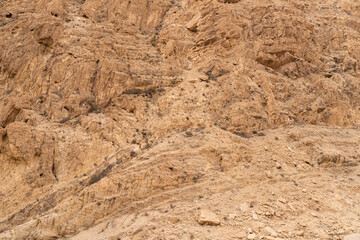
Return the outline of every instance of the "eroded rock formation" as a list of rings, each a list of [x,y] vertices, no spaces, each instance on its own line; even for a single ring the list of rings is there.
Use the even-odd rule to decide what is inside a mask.
[[[325,166],[350,168],[356,176],[359,155],[360,95],[359,71],[360,3],[345,0],[317,1],[276,0],[270,1],[219,1],[215,0],[195,1],[134,0],[128,1],[63,0],[43,1],[2,0],[0,4],[0,139],[0,238],[26,239],[59,238],[91,233],[91,229],[113,219],[113,226],[123,216],[178,200],[189,201],[200,194],[224,198],[229,190],[270,180],[277,183],[294,181],[291,176],[311,171],[321,171]],[[97,239],[123,237],[145,239],[161,235],[162,224],[155,232],[135,229],[130,228],[98,232]],[[294,226],[287,238],[343,235],[347,230],[342,233],[308,232],[305,236]],[[271,168],[286,169],[282,177],[267,172]],[[360,212],[358,207],[343,217],[349,221]],[[343,189],[344,195],[356,187],[357,180]],[[299,207],[291,212],[304,216]],[[324,210],[323,218],[334,216]],[[273,165],[274,160],[288,166]],[[179,231],[174,239],[185,235]],[[356,204],[356,198],[351,198],[351,204]],[[321,193],[325,197],[330,188]]]

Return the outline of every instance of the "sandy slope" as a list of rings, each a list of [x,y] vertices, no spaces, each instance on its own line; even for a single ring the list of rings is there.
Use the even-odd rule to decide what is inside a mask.
[[[265,136],[256,136],[246,139],[228,134],[216,129],[211,129],[211,135],[220,135],[219,139],[215,139],[208,133],[200,131],[186,141],[182,135],[169,138],[170,142],[184,142],[183,148],[171,154],[181,156],[168,161],[176,172],[180,166],[176,165],[176,159],[181,158],[185,162],[191,162],[196,169],[186,168],[186,172],[197,171],[202,176],[190,183],[180,184],[175,188],[167,188],[145,200],[136,202],[136,208],[127,209],[95,226],[76,235],[71,239],[91,239],[94,235],[98,239],[244,239],[251,233],[255,233],[257,239],[338,239],[359,229],[359,182],[360,170],[356,163],[359,158],[359,130],[324,127],[301,126],[265,131]],[[237,154],[237,162],[233,162],[230,169],[221,169],[226,163],[227,158],[221,154],[216,157],[215,152],[225,152],[234,153],[238,147],[234,143],[246,145],[251,156],[246,159]],[[205,208],[214,211],[220,219],[221,226],[203,226],[197,223],[199,212]],[[229,149],[217,148],[219,144],[229,138],[233,140],[233,145]],[[329,156],[328,160],[320,164],[315,156]],[[335,162],[336,156],[341,156],[348,160]],[[272,236],[265,227],[270,227],[277,233]],[[195,164],[201,159],[204,166]],[[211,158],[209,152],[214,152]],[[151,149],[147,155],[151,156]]]

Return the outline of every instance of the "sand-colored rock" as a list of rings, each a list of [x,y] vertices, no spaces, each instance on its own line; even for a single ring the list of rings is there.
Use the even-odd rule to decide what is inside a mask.
[[[360,51],[359,2],[346,0],[312,1],[283,0],[265,1],[240,0],[172,1],[157,0],[150,2],[141,0],[123,1],[38,0],[32,1],[2,0],[0,7],[0,239],[155,239],[232,239],[236,237],[259,236],[270,225],[281,239],[314,239],[341,238],[359,228],[359,193],[360,95],[359,72]],[[236,216],[209,231],[193,217],[201,209],[213,209],[219,217]],[[255,229],[254,233],[244,232],[249,228]]]
[[[276,231],[270,227],[268,226],[264,228],[265,232],[270,235],[274,237],[278,236],[277,235]]]
[[[220,225],[220,221],[217,215],[213,212],[209,210],[201,210],[200,213],[198,220],[198,223],[202,225],[212,225],[217,226],[215,225]]]

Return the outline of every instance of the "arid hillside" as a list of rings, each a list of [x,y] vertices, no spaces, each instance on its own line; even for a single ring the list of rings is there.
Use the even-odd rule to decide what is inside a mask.
[[[0,0],[0,239],[268,239],[331,239],[360,240],[360,2],[356,0],[152,0]]]

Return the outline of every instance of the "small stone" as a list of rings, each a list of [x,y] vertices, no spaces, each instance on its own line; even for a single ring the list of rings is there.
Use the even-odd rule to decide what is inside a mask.
[[[310,214],[314,217],[318,218],[319,216],[314,212],[310,212]]]
[[[195,16],[186,24],[186,28],[191,31],[195,31],[193,32],[197,31],[198,22],[199,22],[201,15],[197,15]]]
[[[202,74],[198,77],[200,81],[206,81],[210,78],[205,74]]]
[[[302,231],[299,231],[295,232],[295,235],[300,236],[304,236],[304,231],[300,230]]]
[[[285,199],[281,197],[277,200],[279,200],[279,202],[286,204],[287,203],[286,199]]]
[[[252,233],[248,235],[247,238],[247,239],[252,240],[256,238],[256,234],[254,233]]]
[[[317,203],[321,202],[320,201],[319,199],[312,197],[310,198]]]
[[[277,235],[276,231],[270,227],[265,227],[265,229],[264,230],[269,234],[274,237],[278,236]]]
[[[360,234],[358,233],[354,233],[352,234],[346,235],[344,238],[344,240],[360,240]]]
[[[169,56],[173,54],[175,49],[176,44],[174,40],[169,40],[166,44],[164,50],[165,55]]]
[[[306,193],[308,191],[305,189],[306,188],[302,189],[302,192]]]
[[[276,168],[279,169],[283,168],[282,167],[281,164],[277,162],[276,164]]]
[[[252,211],[252,217],[254,220],[258,220],[258,217],[256,213],[254,212],[256,211]]]
[[[234,220],[237,216],[238,215],[234,213],[230,213],[229,216],[229,217],[230,220]]]
[[[215,226],[216,225],[220,225],[220,221],[217,215],[213,212],[209,210],[201,210],[200,215],[198,220],[199,224],[204,225],[211,225]]]
[[[295,209],[291,203],[288,203],[288,205],[293,212],[295,212]]]
[[[228,41],[230,40],[226,40],[221,43],[222,47],[226,48],[230,48],[231,46],[230,42]]]
[[[305,228],[306,226],[307,228],[307,223],[305,222],[298,222],[298,226],[299,225]]]
[[[241,205],[240,203],[239,209],[243,212],[248,212],[250,209],[247,203],[242,203]]]
[[[275,240],[275,238],[270,236],[266,236],[265,239],[268,240]]]

